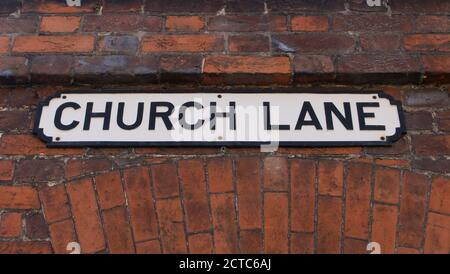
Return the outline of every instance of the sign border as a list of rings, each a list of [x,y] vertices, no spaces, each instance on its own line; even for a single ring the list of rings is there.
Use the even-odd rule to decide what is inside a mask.
[[[163,147],[255,147],[263,145],[269,145],[271,142],[261,142],[245,141],[231,142],[227,141],[223,142],[189,141],[155,142],[156,141],[144,142],[130,142],[124,141],[116,142],[104,141],[56,142],[52,141],[52,137],[46,136],[41,128],[39,128],[39,123],[42,113],[43,107],[48,106],[50,101],[55,98],[60,98],[62,94],[77,94],[128,93],[164,93],[158,90],[146,90],[140,89],[136,90],[130,89],[99,89],[95,90],[80,90],[58,91],[53,95],[49,96],[44,100],[38,103],[33,128],[33,134],[38,136],[49,148],[76,147],[154,147],[158,146]],[[367,90],[363,91],[351,90],[329,90],[321,88],[316,89],[311,88],[312,91],[303,90],[299,91],[294,88],[281,88],[282,92],[274,92],[275,88],[271,89],[266,88],[256,89],[245,89],[241,92],[234,92],[239,89],[222,89],[223,92],[219,89],[208,88],[210,89],[191,90],[179,89],[168,89],[163,92],[169,93],[188,93],[192,94],[201,93],[247,94],[258,93],[266,93],[270,94],[277,93],[294,93],[298,94],[305,93],[330,94],[377,94],[379,98],[384,98],[389,100],[390,104],[396,106],[399,114],[400,127],[397,127],[394,135],[386,136],[386,140],[381,141],[355,141],[321,142],[310,141],[294,142],[285,141],[277,142],[278,146],[283,147],[344,147],[367,146],[389,146],[402,137],[406,132],[405,119],[401,102],[390,95],[380,90]]]

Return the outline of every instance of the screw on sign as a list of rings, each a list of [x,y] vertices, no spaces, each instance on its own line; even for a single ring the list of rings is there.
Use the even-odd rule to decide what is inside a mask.
[[[81,5],[81,0],[66,0],[66,4],[71,7],[76,6],[80,7]]]

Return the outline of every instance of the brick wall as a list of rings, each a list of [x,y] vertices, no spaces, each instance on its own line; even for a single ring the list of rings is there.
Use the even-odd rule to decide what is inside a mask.
[[[380,242],[383,253],[450,253],[450,247],[450,33],[450,3],[446,1],[391,0],[386,6],[372,8],[358,0],[318,1],[221,1],[142,0],[118,1],[82,1],[82,7],[67,7],[62,0],[4,0],[0,8],[0,253],[66,253],[67,242],[79,242],[83,252],[192,253],[364,253],[368,241]],[[107,87],[151,89],[236,86],[279,89],[295,86],[299,91],[331,88],[383,90],[402,101],[406,116],[407,133],[391,147],[282,148],[272,153],[263,153],[257,148],[82,148],[50,149],[30,133],[37,103],[57,91]]]

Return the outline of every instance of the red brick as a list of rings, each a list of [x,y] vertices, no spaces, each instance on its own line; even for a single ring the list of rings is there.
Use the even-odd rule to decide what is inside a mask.
[[[67,189],[72,206],[72,211],[75,221],[75,225],[82,253],[94,253],[103,250],[105,246],[104,236],[99,216],[95,194],[91,179],[83,179],[67,185]]]
[[[26,230],[26,236],[31,239],[44,239],[49,237],[48,226],[44,217],[41,213],[30,213],[32,214],[28,214],[25,218]]]
[[[288,210],[288,197],[287,193],[264,193],[264,245],[266,253],[288,253]]]
[[[292,159],[291,162],[291,172],[290,176],[291,180],[291,230],[298,232],[314,232],[315,197],[316,193],[315,188],[316,166],[314,160]]]
[[[33,33],[36,31],[37,27],[37,17],[23,16],[19,17],[21,18],[1,17],[0,20],[0,28],[2,31],[2,33]]]
[[[21,213],[13,212],[7,212],[0,215],[0,237],[5,238],[11,238],[18,237],[21,235],[22,229],[22,215]]]
[[[272,35],[272,49],[276,52],[288,52],[311,53],[324,54],[347,53],[354,52],[355,40],[352,36],[346,34],[330,33],[323,33],[312,33],[288,34]]]
[[[367,245],[367,241],[356,239],[346,238],[344,241],[344,254],[367,254],[368,252],[366,249]]]
[[[139,254],[160,254],[161,252],[160,242],[157,240],[151,240],[151,241],[136,243],[136,253]]]
[[[229,37],[228,43],[229,45],[229,51],[232,52],[267,52],[270,50],[269,41],[269,37],[262,35],[234,35]]]
[[[143,4],[143,0],[129,0],[125,1],[115,0],[111,0],[107,1],[103,1],[103,7],[102,11],[105,12],[140,12],[142,8]]]
[[[432,186],[430,202],[429,209],[437,212],[446,214],[450,214],[450,179],[443,177],[435,177],[432,181]]]
[[[7,53],[9,50],[9,42],[10,40],[8,36],[0,36],[0,54],[5,53]]]
[[[49,227],[51,241],[53,249],[56,254],[67,254],[71,252],[70,249],[68,252],[67,247],[68,243],[73,242],[77,242],[76,237],[73,221],[70,219],[63,221],[52,224]]]
[[[131,219],[132,228],[135,241],[141,241],[156,238],[158,234],[157,227],[157,222],[155,209],[153,203],[153,198],[151,193],[150,180],[147,168],[141,167],[132,169],[128,169],[123,172],[123,177],[127,194],[128,208]]]
[[[420,254],[420,251],[416,249],[412,248],[399,247],[398,249],[397,247],[397,254]]]
[[[201,77],[201,71],[202,67],[203,57],[198,55],[182,55],[176,56],[170,55],[172,56],[164,56],[160,58],[160,81],[166,83],[171,83],[175,82],[182,83],[186,82],[189,83],[196,82],[200,81]],[[203,148],[201,152],[199,151],[202,149],[196,149],[201,153],[206,153],[206,151],[211,150],[211,148]],[[178,149],[177,153],[181,153],[180,149]],[[172,150],[176,150],[176,148],[172,148]]]
[[[444,73],[448,72],[448,68],[450,64],[450,58],[449,56],[441,55],[432,55],[428,56],[422,56],[422,61],[424,66],[425,72],[432,72],[430,73],[437,72],[444,72]]]
[[[434,51],[442,51],[446,52],[450,51],[450,35],[444,34],[412,34],[414,35],[409,35],[404,38],[404,46],[405,50],[410,51],[425,51],[429,52]]]
[[[396,167],[409,168],[410,164],[409,160],[399,159],[375,159],[375,164],[380,166],[391,167]]]
[[[328,56],[315,55],[311,55],[305,56],[300,55],[295,57],[294,62],[294,69],[296,73],[305,74],[316,74],[321,73],[319,74],[334,73],[334,66],[332,58]]]
[[[395,253],[396,227],[397,223],[398,209],[396,206],[389,206],[385,205],[375,204],[373,208],[373,213],[372,234],[371,241],[378,242],[381,246],[381,253],[386,254],[391,254]]]
[[[69,179],[75,177],[99,171],[109,170],[112,166],[112,164],[109,160],[105,159],[74,159],[68,161],[65,167],[65,178]]]
[[[35,182],[46,183],[50,181],[60,181],[63,177],[63,161],[56,159],[31,159],[29,160],[21,160],[16,166],[15,176],[15,180],[26,182]]]
[[[240,229],[250,229],[261,228],[262,221],[261,220],[262,209],[261,188],[261,178],[259,158],[239,158],[236,164],[237,174],[237,184],[238,206],[239,210],[238,214]]]
[[[109,252],[114,254],[121,253],[134,253],[134,249],[132,237],[130,228],[128,222],[128,215],[124,207],[117,207],[109,210],[103,211],[103,215],[104,225],[106,236]]]
[[[314,32],[327,31],[329,28],[328,17],[324,16],[294,16],[291,20],[291,25],[292,31],[303,31],[307,32],[311,31]]]
[[[169,199],[159,200],[157,202],[158,218],[159,218],[162,247],[164,253],[186,253],[187,251],[185,234],[183,220],[183,216],[180,199],[178,198]]]
[[[143,41],[142,50],[144,52],[219,52],[224,50],[224,40],[222,36],[218,35],[207,34],[189,35],[158,35],[146,36]]]
[[[183,160],[179,162],[179,173],[182,184],[183,198],[186,217],[187,232],[196,232],[210,229],[209,212],[208,197],[207,197],[205,177],[202,160],[193,159],[191,160]]]
[[[177,176],[177,172],[175,164],[171,163],[163,163],[165,164],[155,165],[151,167],[151,171],[152,175],[156,198],[164,198],[171,197],[179,195],[179,185]]]
[[[71,213],[70,212],[69,204],[66,193],[64,185],[61,184],[56,186],[50,187],[45,187],[39,191],[39,196],[42,202],[44,214],[47,222],[51,223],[65,219],[70,217]]]
[[[27,130],[29,129],[30,121],[29,113],[26,111],[19,111],[13,110],[11,111],[1,111],[0,114],[0,129],[2,132],[15,130],[22,131]]]
[[[441,173],[441,172],[450,173],[450,160],[444,159],[435,159],[437,160],[431,159],[414,159],[412,163],[412,167],[416,169],[432,171],[434,172]]]
[[[375,55],[373,54],[359,54],[357,55],[349,55],[338,58],[338,63],[337,68],[338,72],[345,73],[392,73],[415,72],[419,71],[419,64],[418,60],[414,57],[410,56],[404,56],[389,54],[380,54]]]
[[[14,162],[10,160],[0,160],[0,181],[8,181],[12,180],[14,171]]]
[[[348,166],[346,180],[346,217],[345,221],[346,225],[345,234],[348,237],[363,239],[368,239],[370,207],[371,193],[371,176],[372,170],[371,165],[363,163],[349,163]]]
[[[410,0],[408,1],[394,1],[388,5],[390,5],[393,12],[398,13],[409,13],[413,14],[424,13],[443,13],[448,14],[448,11],[450,11],[450,3],[446,1],[434,0],[429,0],[425,2],[418,0]]]
[[[413,112],[405,113],[405,121],[408,130],[432,130],[433,118],[431,113],[429,112],[422,111],[420,112]]]
[[[387,169],[377,168],[375,171],[374,182],[375,180],[374,187],[374,199],[377,201],[395,204],[397,204],[399,199],[400,187],[400,171],[393,169]]]
[[[400,36],[395,34],[372,34],[368,35],[362,35],[360,38],[361,47],[363,51],[378,51],[380,52],[395,51],[399,50],[401,43]]]
[[[0,242],[0,254],[48,254],[52,253],[51,249],[50,242],[44,241],[24,241],[20,242]]]
[[[40,31],[43,32],[74,32],[78,30],[80,26],[81,18],[82,17],[72,16],[46,16],[42,18],[40,26]]]
[[[108,209],[125,204],[125,200],[124,195],[120,174],[117,170],[103,174],[99,175],[95,177],[96,189],[98,194],[99,202],[101,209]]]
[[[33,187],[27,186],[0,186],[0,208],[4,209],[8,208],[15,209],[36,209],[40,208],[40,205],[37,192]]]
[[[87,0],[83,1],[82,6],[78,7],[79,6],[71,6],[67,5],[65,1],[64,2],[57,0],[34,0],[32,1],[26,1],[23,5],[22,12],[27,13],[92,13],[97,12],[98,4],[98,0]]]
[[[417,31],[424,32],[450,32],[450,19],[446,16],[438,16],[422,15],[424,16],[419,16],[416,20],[416,27]]]
[[[139,31],[152,32],[157,32],[161,30],[162,21],[160,17],[151,16],[147,17],[142,16],[138,15],[126,14],[106,14],[108,15],[96,16],[87,16],[84,18],[83,29],[84,32],[135,32]]]
[[[290,72],[290,63],[288,57],[245,56],[208,56],[205,60],[204,73],[245,73],[254,74],[258,73],[267,74],[286,74]]]
[[[215,253],[238,253],[238,246],[237,231],[235,205],[234,194],[215,194],[210,196],[211,202],[212,213],[212,217],[214,228],[214,233]]]
[[[148,12],[157,14],[164,13],[185,13],[189,10],[189,13],[215,13],[223,7],[223,1],[199,0],[195,1],[173,0],[154,0],[152,1],[146,2],[145,11]]]
[[[264,161],[264,187],[266,191],[287,191],[289,183],[288,178],[288,163],[287,158],[281,157],[267,157]]]
[[[338,15],[334,17],[332,22],[333,30],[338,31],[371,31],[369,32],[376,31],[383,32],[394,31],[398,31],[407,32],[412,30],[413,26],[413,18],[409,16],[393,15],[394,16],[369,14],[363,15],[357,14],[359,15]]]
[[[47,53],[52,52],[56,53],[71,52],[78,53],[87,52],[92,52],[94,48],[95,37],[90,35],[57,36],[42,36],[31,35],[27,36],[20,36],[16,37],[13,49],[14,52],[43,53]]]
[[[437,113],[437,122],[439,130],[444,132],[449,133],[450,131],[450,111],[443,111]]]
[[[314,235],[311,233],[292,233],[291,236],[290,240],[291,246],[291,253],[296,254],[313,254],[314,252]]]
[[[47,148],[43,142],[34,136],[30,135],[3,135],[1,138],[0,150],[0,154],[9,155],[35,155],[39,154],[50,155],[68,155],[83,154],[84,149],[78,148],[53,148],[51,149]]]
[[[417,135],[413,136],[412,140],[412,144],[414,148],[416,155],[422,156],[426,156],[430,155],[432,156],[445,155],[450,155],[450,135],[429,135],[423,134],[421,135]]]
[[[403,180],[403,184],[402,195],[400,203],[399,227],[398,230],[398,245],[400,246],[416,248],[420,248],[423,237],[423,224],[425,220],[426,208],[426,196],[428,184],[427,179],[424,175],[415,174],[411,172],[405,172]]]
[[[283,16],[254,16],[240,15],[238,16],[216,16],[208,18],[208,30],[211,31],[241,32],[269,31],[274,32],[280,32],[286,30],[286,18]]]
[[[294,148],[280,147],[279,150],[280,153],[292,154],[313,155],[322,155],[320,156],[329,155],[358,155],[362,152],[362,148],[358,147],[333,147],[323,148],[319,147],[309,148]]]
[[[193,254],[212,254],[213,247],[212,246],[212,238],[210,234],[203,233],[201,234],[197,234],[189,235],[188,239],[189,243],[190,253]]]
[[[271,0],[267,2],[267,8],[272,12],[285,12],[288,10],[294,13],[317,12],[333,12],[344,11],[344,0],[327,0],[315,1],[305,0],[285,1]]]
[[[209,158],[207,161],[208,178],[209,188],[209,192],[216,193],[232,191],[234,190],[233,173],[233,166],[231,158]]]
[[[429,253],[438,254],[448,254],[450,247],[450,216],[441,215],[429,212],[428,216],[427,229],[424,249],[424,253],[431,254]]]
[[[318,238],[317,247],[317,253],[340,253],[341,230],[342,218],[342,202],[341,198],[324,196],[319,196],[318,205],[318,217],[317,240]]]
[[[166,21],[166,30],[172,32],[197,32],[203,29],[204,25],[203,18],[199,16],[167,16]]]
[[[341,196],[343,191],[343,165],[341,162],[328,160],[319,161],[318,178],[318,193],[324,195]]]
[[[262,234],[260,230],[241,230],[240,233],[240,253],[245,254],[260,254],[262,250]]]

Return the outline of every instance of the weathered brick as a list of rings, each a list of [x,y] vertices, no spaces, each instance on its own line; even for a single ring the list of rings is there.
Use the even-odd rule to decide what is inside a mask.
[[[450,65],[450,57],[445,55],[432,55],[428,56],[423,56],[421,57],[425,73],[424,78],[424,83],[450,83],[450,78],[448,75],[448,68]]]
[[[291,233],[290,241],[291,247],[291,253],[296,254],[313,254],[314,252],[314,235],[311,233]]]
[[[264,170],[263,174],[264,182],[264,189],[267,191],[287,191],[289,183],[288,178],[288,163],[287,158],[281,157],[267,157],[264,161]]]
[[[26,234],[28,238],[33,239],[41,239],[48,238],[49,236],[48,225],[45,220],[43,215],[40,213],[33,213],[25,217],[26,229]]]
[[[43,56],[34,56],[31,61],[31,76],[32,82],[37,83],[47,84],[60,83],[70,83],[74,60],[72,56],[53,55],[49,56],[45,55]]]
[[[205,60],[204,73],[245,73],[254,74],[258,73],[269,74],[285,74],[290,72],[290,66],[288,57],[284,57],[240,56],[208,56]]]
[[[73,16],[44,16],[41,20],[40,28],[40,32],[75,32],[79,29],[81,21],[81,17]]]
[[[318,176],[318,193],[324,195],[341,196],[343,191],[343,165],[341,162],[328,160],[319,161]]]
[[[450,3],[445,1],[435,0],[429,0],[425,2],[418,0],[410,0],[408,1],[393,1],[389,4],[391,8],[394,13],[410,13],[414,14],[423,13],[441,13],[448,14],[450,11]]]
[[[439,130],[445,132],[450,132],[450,111],[443,111],[437,113],[437,122]]]
[[[179,184],[177,175],[177,171],[176,167],[174,163],[163,163],[165,164],[155,165],[151,167],[151,171],[152,175],[155,192],[155,198],[166,198],[180,195],[179,194]]]
[[[8,36],[0,36],[0,54],[7,53],[9,51],[9,47],[10,39]]]
[[[288,197],[287,193],[268,193],[270,192],[264,194],[264,248],[266,253],[288,253],[288,222],[289,224],[288,215]]]
[[[407,138],[404,137],[394,143],[390,146],[381,147],[366,147],[365,149],[367,153],[367,154],[374,155],[384,155],[384,156],[388,155],[397,156],[409,154],[409,142]]]
[[[76,237],[73,221],[70,219],[67,220],[63,221],[52,224],[49,226],[50,236],[53,249],[56,254],[67,254],[71,252],[66,249],[69,242],[77,242]]]
[[[398,247],[397,250],[396,254],[419,254],[422,253],[418,250],[413,248],[402,247]]]
[[[21,235],[22,229],[22,215],[21,213],[13,212],[7,212],[0,215],[0,237],[5,238],[13,238],[18,237]]]
[[[48,254],[52,252],[51,249],[50,242],[44,241],[23,241],[19,242],[0,242],[0,254]]]
[[[30,124],[30,120],[29,113],[26,111],[19,111],[15,110],[13,111],[0,111],[0,130],[4,132],[6,131],[17,130],[21,130],[28,129]]]
[[[237,253],[238,249],[237,227],[235,219],[236,214],[235,211],[234,198],[234,194],[215,194],[210,196],[212,213],[212,217],[214,229],[214,233],[215,253]]]
[[[390,169],[377,168],[375,171],[374,180],[374,200],[387,203],[397,204],[399,200],[400,186],[400,170]]]
[[[404,176],[400,210],[398,232],[398,245],[406,247],[420,248],[421,243],[424,236],[423,233],[423,224],[425,220],[426,210],[426,194],[428,185],[427,178],[423,175],[416,174],[411,172],[405,172]]]
[[[10,134],[1,136],[0,150],[0,154],[7,155],[36,155],[40,154],[45,155],[66,155],[83,154],[84,149],[80,148],[62,148],[48,149],[43,142],[31,134],[27,135],[8,135]],[[32,176],[32,174],[28,174],[27,176]]]
[[[0,84],[9,84],[24,83],[28,81],[29,75],[29,70],[28,66],[29,62],[27,58],[23,57],[9,56],[0,57],[1,62],[0,63]]]
[[[18,0],[4,0],[3,2],[2,0],[2,4],[0,7],[0,14],[8,15],[13,13],[19,10],[21,6],[21,2]]]
[[[2,33],[34,33],[37,29],[37,17],[21,16],[20,18],[2,17],[0,19],[0,28]]]
[[[244,1],[236,0],[227,0],[226,3],[225,11],[227,14],[232,13],[242,13],[246,12],[263,13],[265,10],[265,1],[263,0],[248,0]]]
[[[174,198],[172,199],[168,199],[160,200],[156,201],[160,228],[162,247],[164,253],[186,253],[187,251],[183,220],[183,216],[180,199],[178,198]]]
[[[42,53],[48,53],[52,52],[56,53],[73,52],[78,53],[87,52],[92,52],[94,48],[95,37],[90,35],[56,36],[44,36],[28,35],[26,36],[20,36],[16,37],[14,45],[12,50],[15,52]]]
[[[159,254],[161,253],[161,249],[159,240],[152,240],[150,241],[142,242],[134,244],[136,245],[136,253],[139,254]]]
[[[99,43],[99,47],[101,51],[119,53],[129,53],[133,54],[137,52],[139,45],[139,41],[137,37],[135,36],[128,35],[118,36],[111,36],[110,35],[102,37]]]
[[[269,42],[269,38],[264,35],[234,35],[228,37],[229,51],[232,52],[268,52],[270,49]]]
[[[425,253],[444,254],[448,254],[450,247],[450,217],[445,215],[441,215],[429,212],[428,216],[427,229],[424,250]]]
[[[203,58],[202,56],[190,55],[180,55],[178,56],[164,56],[160,58],[160,81],[163,82],[173,83],[174,82],[180,83],[189,82],[198,82],[201,77],[201,70]]]
[[[360,36],[360,41],[361,47],[363,51],[374,51],[381,52],[396,51],[400,49],[401,41],[400,36],[396,34],[386,34],[368,34]]]
[[[56,186],[50,187],[45,187],[39,191],[39,197],[42,202],[44,214],[47,222],[51,223],[65,219],[70,217],[71,215],[69,203],[64,185],[61,184]]]
[[[426,159],[414,159],[412,162],[412,167],[416,169],[432,171],[435,172],[440,173],[444,172],[445,173],[450,173],[450,160],[444,159],[428,159],[424,158]]]
[[[89,16],[85,17],[83,25],[83,32],[133,32],[137,31],[156,32],[160,31],[162,22],[161,18],[152,16],[146,17],[138,15],[120,14],[108,14],[100,16]]]
[[[111,160],[105,159],[98,159],[91,158],[87,159],[73,159],[66,162],[65,169],[65,179],[69,179],[87,174],[89,174],[100,171],[110,170],[112,166]]]
[[[346,201],[345,236],[362,239],[368,239],[370,207],[371,199],[371,177],[372,169],[370,164],[362,163],[349,163],[347,168],[346,185]]]
[[[172,32],[197,32],[202,30],[204,26],[204,22],[202,17],[198,16],[167,16],[166,21],[166,30]]]
[[[278,32],[286,30],[286,18],[283,16],[256,16],[241,15],[237,16],[219,16],[209,17],[207,25],[209,31],[217,31],[240,32],[246,32],[265,31]]]
[[[30,1],[25,1],[23,5],[22,12],[27,13],[92,13],[97,12],[97,9],[101,6],[101,1],[97,0],[83,0],[82,6],[69,6],[64,2],[57,0],[34,0]]]
[[[341,234],[342,212],[342,203],[341,198],[335,197],[323,196],[319,196],[318,201],[318,209],[317,248],[317,253],[339,253],[340,251]]]
[[[429,52],[436,51],[441,51],[446,52],[450,51],[450,35],[444,34],[414,34],[404,37],[404,48],[408,51],[425,51]]]
[[[39,182],[46,183],[49,181],[60,181],[63,177],[63,162],[59,160],[51,159],[33,159],[27,160],[25,159],[18,162],[16,166],[15,177],[16,180],[24,182]]]
[[[232,160],[229,158],[211,158],[207,160],[208,179],[209,187],[209,192],[216,193],[232,191],[234,190],[233,167]]]
[[[334,65],[332,57],[328,56],[318,55],[296,55],[294,59],[294,73],[295,71],[294,80],[297,82],[304,83],[320,81],[333,81],[335,77],[334,72]]]
[[[366,249],[367,245],[367,241],[363,240],[348,238],[347,237],[344,241],[344,251],[343,249],[344,254],[367,254],[368,252]]]
[[[302,31],[307,32],[311,31],[314,32],[327,31],[329,28],[328,16],[295,16],[291,18],[291,25],[292,31]]]
[[[306,12],[310,11],[317,12],[329,12],[344,11],[345,6],[344,5],[345,0],[333,0],[335,1],[329,0],[315,1],[305,0],[267,0],[267,7],[270,11],[275,12],[280,12],[284,13],[289,12],[295,13],[300,12]]]
[[[435,177],[432,181],[432,186],[430,202],[429,209],[437,212],[446,214],[450,214],[450,180],[444,177]]]
[[[395,253],[396,227],[397,223],[398,207],[394,206],[375,204],[373,208],[373,213],[372,234],[371,241],[378,242],[381,246],[381,253],[386,254],[390,254]]]
[[[288,34],[272,35],[272,49],[277,52],[288,52],[311,53],[323,54],[350,53],[354,51],[355,43],[354,38],[346,34],[328,33],[304,33],[300,34]]]
[[[200,233],[202,234],[197,234],[189,235],[188,237],[189,245],[189,249],[190,253],[195,254],[212,254],[213,247],[212,244],[212,236],[208,233]]]
[[[129,0],[125,1],[119,0],[109,0],[107,1],[103,1],[103,7],[102,11],[105,12],[140,12],[143,4],[143,0]]]
[[[108,246],[109,252],[114,254],[123,253],[134,253],[134,247],[130,228],[128,222],[128,215],[124,207],[118,207],[104,211],[103,212],[103,216],[105,232]]]
[[[410,166],[410,162],[409,160],[401,159],[375,159],[375,164],[380,166],[391,167],[396,167],[409,168]]]
[[[409,112],[405,113],[405,122],[408,130],[431,130],[432,128],[433,118],[431,113],[429,112],[419,111],[421,112]]]
[[[435,155],[435,156],[442,155],[450,155],[450,135],[428,135],[422,134],[424,135],[414,135],[412,139],[412,144],[414,148],[415,154],[420,156]]]
[[[0,186],[0,207],[5,209],[9,208],[14,209],[36,209],[40,208],[40,206],[37,192],[34,188],[27,186]]]
[[[14,171],[14,162],[10,160],[0,160],[0,181],[8,181],[12,180]]]
[[[95,177],[95,183],[100,207],[104,210],[119,206],[125,204],[125,199],[119,171],[113,171],[106,173],[102,174]]]
[[[363,15],[357,14],[359,15],[337,15],[333,17],[333,23],[332,21],[333,30],[338,31],[378,31],[382,32],[393,31],[398,31],[407,32],[412,30],[413,26],[412,17],[408,16],[396,15],[392,16],[384,15],[379,15],[371,14]]]
[[[447,92],[439,90],[431,89],[423,89],[419,90],[410,90],[406,92],[406,98],[403,103],[408,106],[417,107],[446,107],[450,105],[450,98]]]
[[[416,30],[422,32],[450,32],[450,19],[446,16],[440,16],[422,15],[424,16],[419,16],[416,20]]]
[[[202,161],[197,159],[190,160],[183,160],[179,162],[179,173],[181,181],[183,194],[183,198],[186,217],[187,231],[190,232],[194,232],[207,230],[210,228],[208,200],[206,190],[206,184]]]
[[[127,196],[128,208],[131,219],[133,233],[135,241],[141,241],[156,238],[158,233],[157,228],[157,222],[155,209],[153,203],[153,198],[151,192],[150,179],[147,168],[139,167],[138,168],[128,169],[123,172],[123,177]]]
[[[158,35],[146,36],[143,41],[142,50],[144,52],[219,52],[224,50],[224,41],[223,37],[219,35],[207,34],[195,34],[190,35],[186,34],[181,35]]]
[[[368,5],[368,1],[364,0],[349,0],[351,1],[347,1],[348,7],[348,9],[352,11],[365,12],[385,12],[387,11],[387,7],[385,5],[377,6],[370,6]]]
[[[291,203],[290,201],[291,209],[291,230],[299,232],[314,232],[315,196],[315,186],[316,168],[315,161],[299,159],[293,159],[291,162],[291,172],[290,176],[291,184]]]
[[[260,254],[262,251],[262,234],[260,230],[241,230],[240,233],[240,253],[245,254]]]
[[[258,158],[239,158],[236,164],[237,182],[238,207],[239,209],[238,214],[239,224],[241,229],[249,229],[262,228],[262,198],[260,193],[261,189],[261,182],[260,163]]]
[[[220,10],[225,6],[225,0],[199,0],[195,1],[173,0],[152,0],[154,1],[147,2],[145,6],[145,11],[157,14],[164,13],[216,13]]]
[[[82,253],[92,253],[100,251],[105,248],[105,241],[97,206],[95,194],[91,179],[83,179],[67,185],[67,189],[70,199],[72,207],[72,212],[74,217],[76,230]]]

